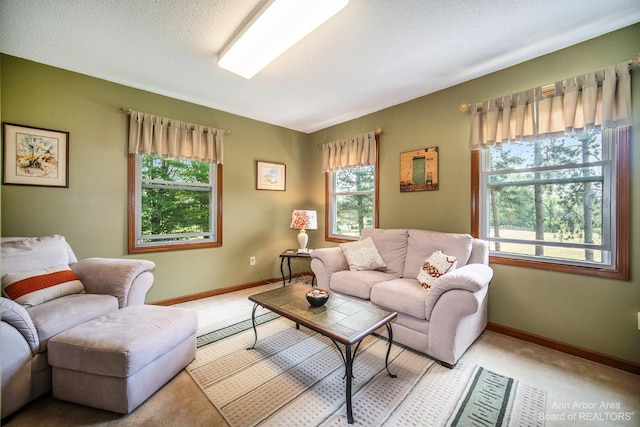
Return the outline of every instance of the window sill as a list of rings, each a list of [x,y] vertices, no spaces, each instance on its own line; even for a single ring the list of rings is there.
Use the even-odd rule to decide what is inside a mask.
[[[490,264],[508,265],[533,269],[538,269],[563,273],[585,275],[601,278],[629,281],[630,279],[629,268],[612,269],[593,267],[578,266],[540,261],[526,260],[497,256],[490,256],[489,259]]]

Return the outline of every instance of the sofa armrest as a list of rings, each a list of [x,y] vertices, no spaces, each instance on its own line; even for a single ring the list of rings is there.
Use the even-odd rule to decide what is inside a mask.
[[[445,292],[438,300],[433,310],[429,324],[428,345],[429,355],[448,365],[454,365],[466,350],[483,331],[487,323],[487,298],[488,288],[486,286],[475,292],[471,292],[459,289],[455,289]]]
[[[349,266],[340,247],[332,247],[328,248],[314,249],[311,253],[311,267],[317,281],[319,288],[327,290],[329,289],[329,279],[332,274],[338,271],[349,270]]]
[[[151,272],[155,267],[154,263],[147,260],[131,259],[87,258],[70,265],[71,269],[80,277],[87,293],[113,295],[118,299],[120,308],[132,305],[143,304],[146,293],[153,283],[153,276]]]
[[[425,308],[426,319],[430,320],[431,314],[436,303],[442,294],[453,289],[465,290],[473,293],[478,291],[488,285],[493,276],[493,269],[487,265],[475,263],[473,264],[468,264],[449,273],[443,275],[436,279],[427,293]]]
[[[24,307],[9,299],[0,296],[0,315],[2,322],[6,322],[20,332],[28,344],[32,354],[36,354],[40,345],[38,333],[29,314]]]

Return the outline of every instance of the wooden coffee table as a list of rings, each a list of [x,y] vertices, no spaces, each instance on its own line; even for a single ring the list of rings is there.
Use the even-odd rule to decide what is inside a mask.
[[[307,301],[305,295],[312,288],[303,284],[295,284],[250,296],[249,300],[255,303],[252,313],[252,320],[255,338],[254,343],[249,349],[254,349],[258,339],[255,321],[256,307],[261,306],[295,322],[297,327],[302,325],[331,339],[340,352],[345,366],[346,388],[346,402],[348,423],[353,423],[352,404],[352,390],[353,362],[361,342],[366,337],[382,326],[386,326],[389,338],[385,361],[386,370],[391,377],[397,377],[389,371],[388,359],[393,339],[391,321],[397,317],[397,313],[383,310],[374,306],[370,302],[332,293],[326,304],[321,307],[312,307]],[[344,352],[340,346],[344,345]]]

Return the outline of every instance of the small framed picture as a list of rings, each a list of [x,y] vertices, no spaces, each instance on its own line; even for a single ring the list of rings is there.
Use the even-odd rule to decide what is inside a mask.
[[[262,190],[286,191],[286,164],[258,161],[256,163],[256,189]]]
[[[434,191],[439,189],[439,151],[437,146],[400,153],[400,192]]]
[[[3,184],[60,187],[69,187],[69,132],[37,128],[8,123],[3,123],[3,154],[4,158],[3,177]]]

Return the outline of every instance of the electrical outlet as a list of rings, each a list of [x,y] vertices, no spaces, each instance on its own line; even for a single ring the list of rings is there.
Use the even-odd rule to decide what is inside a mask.
[[[251,256],[250,259],[250,265],[252,266],[256,264],[256,260],[255,256]]]

